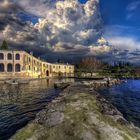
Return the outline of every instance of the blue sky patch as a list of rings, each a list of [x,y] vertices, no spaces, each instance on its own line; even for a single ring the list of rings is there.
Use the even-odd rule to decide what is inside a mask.
[[[114,32],[112,29],[112,35],[115,35],[120,33],[120,36],[131,36],[135,37],[140,40],[140,20],[140,15],[139,17],[140,9],[140,0],[101,0],[100,7],[102,16],[104,23],[104,25],[108,27],[108,30],[110,25],[111,29],[114,25]]]
[[[16,15],[23,21],[29,21],[33,23],[34,24],[36,24],[38,21],[38,17],[30,14],[29,13],[21,12]]]

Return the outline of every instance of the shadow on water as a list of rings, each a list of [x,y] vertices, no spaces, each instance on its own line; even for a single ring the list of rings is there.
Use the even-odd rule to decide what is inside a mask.
[[[53,99],[58,96],[61,90],[59,89],[54,89],[53,86],[54,80],[50,79],[46,79],[42,80],[39,80],[33,81],[28,84],[15,85],[3,84],[0,85],[0,140],[7,140],[11,136],[19,129],[25,125],[31,120],[35,118],[36,113],[44,108],[47,104],[49,102]]]
[[[119,85],[116,86],[116,85],[109,88],[105,88],[98,90],[101,94],[102,95],[115,106],[117,107],[120,112],[122,112],[122,113],[127,120],[133,122],[136,126],[140,127],[140,80],[128,80],[127,83],[123,83]]]

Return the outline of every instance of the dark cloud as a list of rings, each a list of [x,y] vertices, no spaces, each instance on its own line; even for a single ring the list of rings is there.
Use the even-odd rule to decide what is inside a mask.
[[[94,47],[96,47],[97,52],[97,44],[98,46],[97,40],[101,37],[102,31],[102,20],[100,15],[99,6],[99,0],[90,0],[84,5],[79,3],[78,0],[70,0],[72,1],[67,0],[61,1],[63,0],[54,0],[52,3],[52,0],[40,0],[36,1],[32,0],[23,0],[19,1],[5,0],[0,2],[0,37],[1,41],[5,38],[8,42],[10,47],[22,50],[30,51],[34,51],[34,54],[50,60],[55,62],[59,58],[65,59],[67,61],[73,61],[88,55],[95,54]],[[19,16],[21,12],[26,15],[33,15],[40,18],[38,23],[34,25],[29,21],[24,21],[23,17]]]

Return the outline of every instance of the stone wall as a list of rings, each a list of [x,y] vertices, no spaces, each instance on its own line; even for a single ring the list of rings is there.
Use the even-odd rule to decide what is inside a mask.
[[[27,52],[23,51],[0,51],[0,78],[5,78],[9,77],[10,78],[15,76],[16,77],[27,77],[38,78],[42,78],[56,76],[64,76],[68,77],[69,76],[73,76],[74,74],[74,66],[72,65],[66,64],[62,64],[56,63],[58,64],[53,64],[40,60],[40,58],[38,58],[34,57],[32,53],[28,54]]]

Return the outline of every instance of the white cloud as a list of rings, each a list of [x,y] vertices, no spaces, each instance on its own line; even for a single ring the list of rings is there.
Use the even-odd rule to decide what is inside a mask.
[[[134,27],[130,26],[118,25],[109,25],[111,26],[106,26],[104,30],[104,36],[108,41],[108,42],[116,48],[124,50],[122,49],[129,49],[131,50],[140,49],[140,42],[138,36],[134,35],[137,34],[139,32],[139,28]]]
[[[138,0],[136,1],[134,1],[127,6],[126,10],[131,11],[133,11],[137,9],[140,4],[140,1]]]
[[[39,30],[41,34],[41,37],[52,46],[55,48],[55,45],[60,44],[71,44],[71,46],[84,46],[86,47],[91,46],[95,46],[95,45],[97,41],[101,36],[102,32],[102,21],[99,9],[99,0],[89,0],[85,3],[87,4],[82,4],[77,0],[47,0],[40,0],[36,1],[32,0],[26,0],[22,1],[17,1],[17,3],[25,9],[25,11],[29,12],[35,15],[40,17],[39,23],[35,24],[35,28]]]
[[[133,50],[140,49],[140,41],[139,41],[134,38],[130,37],[116,36],[117,37],[112,37],[108,38],[109,43],[115,47],[119,49],[123,49],[122,50],[126,49]]]
[[[80,4],[78,0],[37,0],[39,1],[31,0],[4,0],[3,2],[4,8],[2,8],[2,4],[0,4],[0,40],[6,38],[10,45],[10,46],[14,46],[22,48],[26,50],[35,50],[35,52],[40,53],[47,57],[48,56],[52,58],[54,54],[63,56],[67,58],[83,57],[87,55],[91,55],[97,53],[98,51],[102,52],[106,51],[106,47],[102,46],[98,47],[96,46],[98,41],[102,34],[102,20],[100,15],[99,6],[99,0],[90,0],[85,4]],[[32,25],[28,22],[24,22],[17,17],[17,13],[24,12],[28,15],[31,14],[37,16],[40,18],[38,23],[36,25]]]
[[[135,0],[137,1],[134,1],[127,6],[126,9],[127,11],[126,20],[130,20],[134,17],[137,12],[137,8],[138,9],[140,5],[140,1],[139,0]]]
[[[133,18],[134,14],[134,12],[131,12],[126,15],[126,20],[131,20]]]

